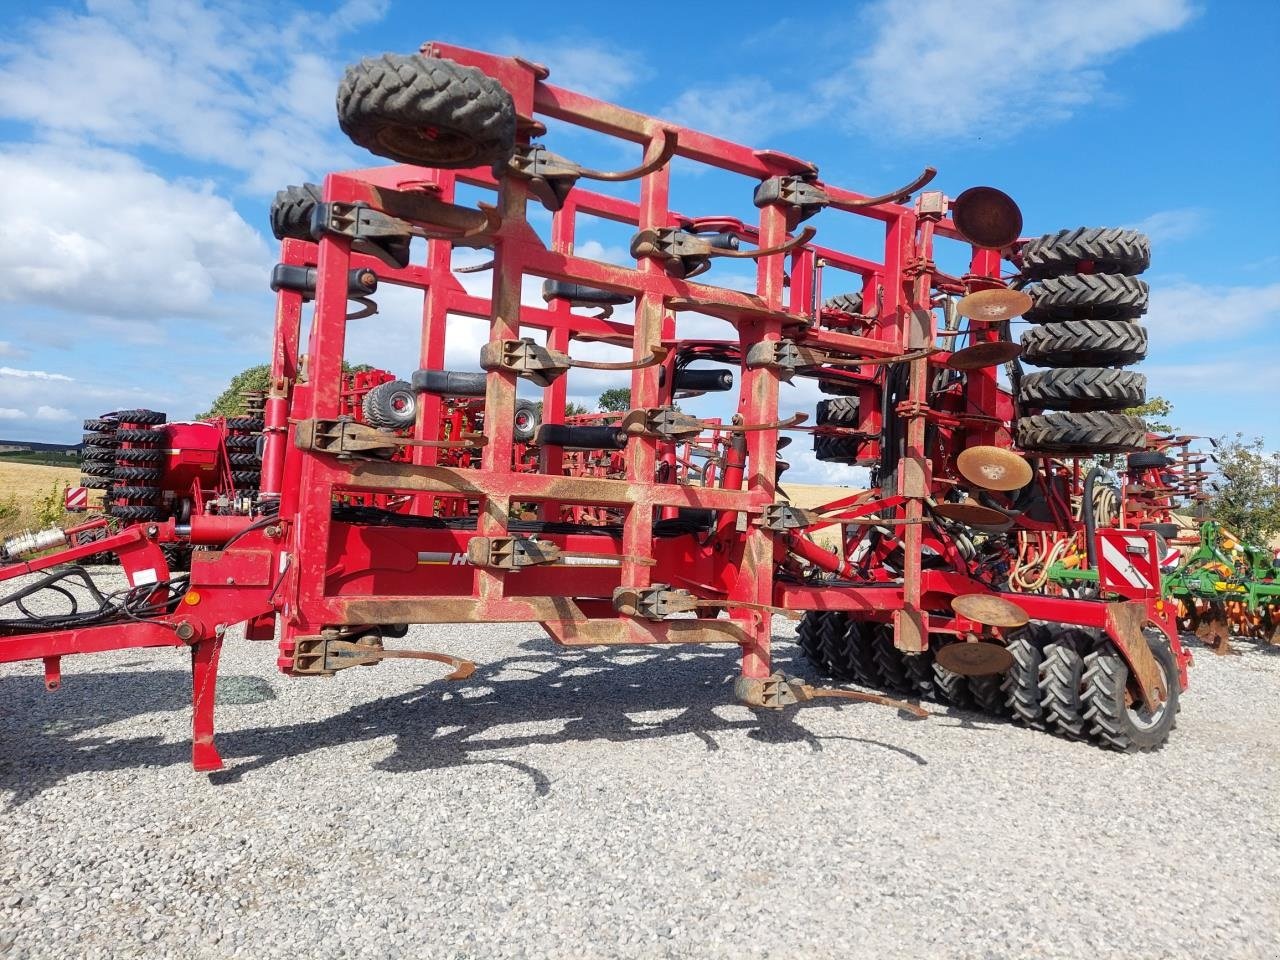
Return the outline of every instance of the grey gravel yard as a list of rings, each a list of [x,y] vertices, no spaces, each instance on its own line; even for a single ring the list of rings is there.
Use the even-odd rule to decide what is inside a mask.
[[[226,771],[209,776],[189,770],[188,666],[178,650],[126,651],[65,660],[63,689],[46,695],[37,663],[0,667],[0,954],[15,957],[643,957],[1274,958],[1280,955],[1280,654],[1242,644],[1240,656],[1219,658],[1200,647],[1174,740],[1158,754],[1123,756],[931,704],[932,718],[917,722],[881,706],[829,702],[762,716],[733,703],[734,649],[560,651],[534,625],[416,628],[401,645],[446,649],[474,658],[480,667],[466,683],[444,684],[435,665],[399,662],[350,670],[332,679],[292,680],[275,673],[273,646],[230,638],[223,655],[218,720]],[[776,620],[778,665],[805,674],[786,621]]]

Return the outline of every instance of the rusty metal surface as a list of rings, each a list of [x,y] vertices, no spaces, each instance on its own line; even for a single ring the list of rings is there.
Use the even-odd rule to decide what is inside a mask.
[[[1020,316],[1033,306],[1032,297],[1023,291],[1007,289],[985,289],[968,294],[959,301],[957,308],[959,314],[976,322],[989,323],[998,323]]]
[[[1017,358],[1021,353],[1021,347],[1017,344],[1006,341],[986,341],[973,344],[951,354],[944,363],[952,369],[967,371],[997,366]]]
[[[971,621],[993,627],[1004,628],[1015,628],[1025,625],[1030,619],[1026,611],[1020,606],[1002,597],[990,594],[970,594],[955,597],[951,603],[952,609],[959,615]]]
[[[997,526],[1008,521],[1008,516],[998,510],[968,500],[960,503],[949,502],[939,503],[932,507],[932,511],[936,516],[968,525]]]
[[[956,457],[956,467],[961,476],[976,486],[995,491],[1013,491],[1025,486],[1032,480],[1032,468],[1024,457],[1008,449],[987,445],[977,445],[964,450]]]
[[[963,676],[984,676],[1005,673],[1014,663],[1013,657],[1005,647],[996,643],[986,641],[950,643],[940,648],[935,655],[937,663],[945,669]]]
[[[958,232],[977,246],[989,248],[1002,248],[1016,242],[1022,229],[1023,217],[1017,205],[1006,193],[992,187],[978,186],[964,190],[951,204],[952,219]]]
[[[1149,618],[1147,607],[1143,602],[1133,601],[1129,602],[1115,602],[1107,604],[1107,632],[1128,663],[1132,679],[1136,682],[1140,696],[1149,710],[1155,711],[1168,695],[1164,682],[1163,673],[1142,631]]]

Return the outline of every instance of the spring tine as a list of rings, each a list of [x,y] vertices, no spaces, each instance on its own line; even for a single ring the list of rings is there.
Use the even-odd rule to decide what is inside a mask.
[[[706,256],[742,259],[755,259],[765,256],[788,252],[810,242],[816,234],[816,228],[807,225],[799,235],[784,243],[771,248],[760,248],[749,250],[725,250],[717,248],[709,252]]]
[[[570,366],[598,370],[628,370],[646,368],[661,362],[669,351],[667,347],[656,346],[652,348],[651,355],[643,361],[637,362],[633,361],[615,362],[572,360]]]
[[[935,168],[927,166],[917,178],[905,186],[895,191],[875,197],[840,205],[851,207],[861,207],[874,206],[886,203],[903,201],[913,193],[933,180],[937,172]]]
[[[641,165],[627,170],[612,172],[600,171],[588,168],[580,168],[580,177],[599,181],[618,182],[637,179],[659,169],[671,160],[675,153],[678,141],[678,133],[662,127],[659,131],[660,145],[653,157],[644,160]]]

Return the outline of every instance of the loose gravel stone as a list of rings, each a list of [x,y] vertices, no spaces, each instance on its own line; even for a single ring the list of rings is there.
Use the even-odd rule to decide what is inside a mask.
[[[1280,819],[1277,815],[1280,652],[1238,643],[1239,656],[1217,658],[1200,646],[1176,732],[1161,752],[1124,756],[933,704],[929,721],[911,721],[884,707],[831,701],[759,715],[733,702],[736,650],[715,648],[559,650],[532,624],[418,627],[396,645],[448,650],[475,659],[478,672],[462,684],[444,684],[436,667],[405,661],[349,670],[331,679],[289,679],[274,672],[274,646],[229,636],[219,677],[218,742],[228,769],[209,776],[190,771],[189,668],[183,650],[130,650],[65,659],[62,690],[45,693],[38,662],[0,666],[0,950],[8,957],[568,958],[906,956],[972,958],[1273,958],[1280,954]],[[775,655],[782,670],[805,675],[788,623],[778,619]]]

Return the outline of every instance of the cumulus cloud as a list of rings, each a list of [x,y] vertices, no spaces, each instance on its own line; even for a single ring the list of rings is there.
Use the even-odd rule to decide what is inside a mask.
[[[21,369],[4,366],[0,368],[0,377],[54,381],[72,382],[73,378],[65,375],[38,370]]]
[[[1280,322],[1280,283],[1258,286],[1207,285],[1184,280],[1169,282],[1153,280],[1151,284],[1151,303],[1146,322],[1151,330],[1153,348],[1196,342],[1221,343],[1233,340],[1264,327],[1273,328]]]
[[[1147,235],[1155,245],[1187,239],[1198,232],[1205,220],[1205,212],[1197,208],[1180,208],[1153,213],[1130,226]]]
[[[644,68],[625,51],[607,47],[592,39],[540,41],[523,37],[503,36],[494,41],[492,49],[510,55],[520,56],[544,64],[552,70],[548,83],[578,90],[601,99],[614,99],[634,86],[645,74]]]
[[[264,194],[315,173],[315,165],[346,166],[356,152],[338,133],[332,102],[343,65],[329,58],[342,33],[382,17],[387,5],[381,0],[354,0],[340,5],[329,15],[293,8],[198,0],[92,0],[83,14],[57,10],[17,25],[16,40],[0,52],[0,116],[30,123],[46,136],[61,135],[115,147],[147,147],[239,172],[249,189]]]
[[[8,212],[0,221],[0,300],[58,308],[76,313],[115,318],[132,323],[178,316],[211,318],[226,314],[230,306],[220,295],[264,290],[271,258],[263,239],[209,183],[171,182],[144,168],[137,159],[109,150],[78,151],[69,154],[46,146],[0,148],[0,202]]]

